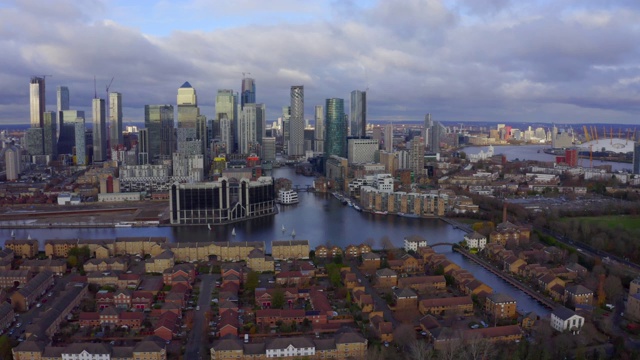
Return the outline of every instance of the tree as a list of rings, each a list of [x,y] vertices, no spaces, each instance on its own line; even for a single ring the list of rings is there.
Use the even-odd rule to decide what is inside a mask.
[[[621,281],[619,277],[614,275],[609,275],[604,282],[604,290],[607,298],[610,302],[614,302],[618,300],[622,295],[624,290]]]
[[[391,240],[387,235],[383,235],[380,240],[381,246],[383,250],[387,250],[393,248],[394,248],[393,242]]]
[[[67,263],[70,268],[75,268],[77,267],[79,262],[77,257],[73,255],[69,255],[67,259]]]
[[[401,324],[393,330],[393,338],[396,343],[401,347],[407,347],[412,345],[416,340],[416,335],[415,331],[413,327],[407,324]]]
[[[250,271],[247,276],[247,280],[244,285],[245,290],[249,292],[251,294],[253,294],[255,290],[258,286],[260,282],[259,275],[259,273],[255,271]]]
[[[7,335],[2,335],[4,336],[0,336],[0,358],[5,359],[13,359],[12,354],[12,347],[9,339]]]
[[[427,360],[434,359],[435,357],[434,351],[432,347],[427,344],[426,341],[418,340],[409,346],[409,359],[414,360]]]
[[[463,349],[467,359],[476,360],[493,358],[493,347],[491,343],[486,339],[476,334],[472,334],[467,337],[464,341],[464,345]]]
[[[271,307],[275,309],[281,309],[284,307],[285,301],[285,295],[283,290],[279,288],[273,292],[272,298]]]

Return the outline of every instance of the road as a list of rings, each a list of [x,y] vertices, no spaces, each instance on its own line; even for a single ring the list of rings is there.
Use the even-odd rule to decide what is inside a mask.
[[[206,319],[205,313],[211,308],[211,295],[215,280],[220,275],[212,274],[201,274],[200,292],[198,302],[199,310],[195,310],[192,329],[189,334],[184,356],[185,359],[208,359],[210,356],[208,349],[206,349],[204,340],[206,335],[203,331]]]
[[[381,298],[381,297],[376,290],[370,283],[368,278],[364,275],[356,265],[353,260],[350,265],[352,272],[358,277],[359,283],[365,287],[365,292],[371,295],[374,302],[375,307],[375,311],[383,311],[385,321],[390,321],[395,329],[399,324],[400,324],[398,320],[394,318],[392,310],[390,309],[385,300]]]

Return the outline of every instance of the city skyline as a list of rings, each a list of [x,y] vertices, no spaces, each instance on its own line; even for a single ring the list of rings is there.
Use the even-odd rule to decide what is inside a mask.
[[[188,79],[199,92],[201,113],[209,119],[215,119],[214,105],[217,89],[231,89],[240,94],[243,77],[255,79],[256,101],[266,105],[266,120],[275,120],[288,102],[290,85],[305,85],[305,118],[313,118],[313,108],[328,98],[347,98],[352,89],[368,89],[367,118],[372,121],[395,121],[420,120],[428,112],[441,122],[477,121],[583,123],[603,122],[636,124],[640,107],[637,29],[632,25],[640,14],[640,8],[628,2],[613,4],[589,1],[517,2],[502,0],[412,0],[397,4],[367,1],[299,3],[288,0],[277,1],[265,10],[251,0],[232,5],[194,1],[185,3],[152,1],[129,2],[96,0],[90,4],[62,1],[41,4],[21,1],[10,2],[0,7],[0,19],[6,25],[2,40],[6,54],[0,72],[5,84],[0,92],[0,124],[29,124],[29,90],[24,83],[35,74],[48,74],[47,110],[56,110],[54,89],[65,85],[74,94],[69,107],[89,112],[95,89],[92,79],[95,74],[99,95],[112,77],[111,91],[123,93],[123,121],[143,121],[145,104],[175,104],[175,88]],[[180,15],[189,13],[189,21],[182,21]]]

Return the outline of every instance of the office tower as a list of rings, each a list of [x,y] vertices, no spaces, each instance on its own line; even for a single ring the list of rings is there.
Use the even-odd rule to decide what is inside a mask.
[[[75,124],[78,118],[85,118],[85,111],[69,110],[63,110],[58,113],[59,119],[59,135],[57,145],[57,150],[58,154],[72,154],[75,143]]]
[[[110,140],[110,147],[113,148],[124,144],[123,136],[122,117],[123,119],[122,108],[122,94],[117,92],[110,92],[109,95],[109,108]]]
[[[290,128],[289,123],[290,125],[291,111],[291,106],[282,106],[282,121],[283,143],[283,153],[288,155],[288,149],[290,137]]]
[[[640,142],[636,141],[634,145],[633,158],[633,174],[640,174]]]
[[[346,158],[347,154],[346,148],[347,126],[344,111],[344,100],[336,98],[326,99],[325,112],[325,147],[326,159],[333,155]]]
[[[256,123],[255,127],[256,131],[256,142],[262,145],[262,140],[266,135],[266,109],[265,104],[256,104]]]
[[[425,144],[431,153],[440,153],[440,140],[441,136],[444,132],[444,128],[440,122],[433,121],[430,114],[426,114],[424,124],[424,129],[423,138],[429,140],[425,140]]]
[[[103,99],[94,98],[92,103],[93,119],[93,163],[107,161],[107,142],[106,119],[106,115],[105,100]]]
[[[382,128],[379,126],[374,126],[372,130],[372,138],[378,141],[378,143],[382,143],[383,139],[382,132]]]
[[[43,115],[45,111],[46,102],[45,95],[45,81],[44,77],[32,77],[30,81],[30,121],[31,127],[41,128],[43,125]]]
[[[181,141],[200,141],[200,154],[204,154],[206,147],[206,117],[202,116],[197,105],[197,99],[196,90],[191,86],[189,82],[185,82],[178,90],[177,98],[178,118],[178,129],[192,129],[189,135],[183,136]]]
[[[255,80],[252,78],[246,78],[245,76],[242,80],[241,93],[241,109],[244,108],[244,105],[250,103],[256,103],[256,93]]]
[[[384,137],[384,146],[385,150],[390,152],[393,151],[393,125],[391,124],[387,124],[386,126],[385,124]]]
[[[57,154],[57,121],[56,112],[50,111],[52,112],[45,112],[43,115],[43,151],[44,155],[50,155],[54,158]]]
[[[264,137],[263,139],[262,150],[262,159],[265,161],[275,161],[276,159],[276,141],[275,137]]]
[[[69,90],[67,86],[58,86],[57,89],[57,111],[60,112],[65,110],[69,110],[70,106],[70,99]]]
[[[19,176],[21,172],[21,158],[20,149],[14,145],[9,145],[6,149],[4,153],[4,157],[6,176],[6,180],[11,181],[18,180]]]
[[[74,128],[75,157],[74,163],[79,166],[84,166],[88,165],[88,161],[86,151],[86,131],[85,120],[84,116],[76,118],[73,122],[68,122],[73,124]]]
[[[244,105],[239,121],[238,142],[240,154],[249,154],[255,151],[256,137],[256,131],[257,105],[252,103],[248,103]]]
[[[411,145],[409,153],[409,167],[413,172],[415,177],[419,176],[424,174],[424,139],[421,137],[414,137],[411,141]]]
[[[366,136],[366,91],[355,90],[351,92],[350,112],[351,128],[350,133],[352,137],[358,137],[362,138]]]
[[[226,113],[222,114],[219,120],[220,134],[220,142],[224,145],[225,153],[230,154],[233,150],[233,138],[231,126],[231,122]]]
[[[305,128],[303,132],[304,132],[304,147],[305,155],[307,151],[313,152],[314,151],[314,147],[315,131],[313,128]]]
[[[229,123],[228,125],[231,131],[230,133],[232,137],[230,144],[234,145],[235,141],[234,139],[237,120],[237,110],[238,104],[237,95],[231,90],[227,89],[217,90],[215,105],[215,111],[216,115],[214,121],[214,138],[222,140],[221,120],[224,116]],[[233,147],[228,147],[226,151],[229,153],[233,152]]]
[[[289,123],[289,137],[288,156],[300,156],[304,155],[304,90],[303,86],[292,86],[290,94],[291,100],[291,117]]]
[[[44,137],[43,132],[43,127],[30,127],[25,133],[25,140],[24,140],[28,154],[33,156],[38,155],[44,155],[44,148],[43,141]]]
[[[378,141],[373,139],[365,139],[350,138],[348,141],[348,156],[347,156],[349,164],[354,164],[373,163],[375,159],[375,154],[378,149]]]
[[[323,153],[324,151],[324,109],[322,105],[316,105],[315,107],[314,132],[315,130],[314,139],[314,151],[318,153]]]
[[[149,162],[155,164],[163,160],[170,159],[175,149],[174,130],[174,109],[172,105],[145,105],[145,128],[147,129]]]
[[[149,164],[149,129],[145,128],[146,129],[140,129],[138,133],[138,153],[137,164],[144,165]]]

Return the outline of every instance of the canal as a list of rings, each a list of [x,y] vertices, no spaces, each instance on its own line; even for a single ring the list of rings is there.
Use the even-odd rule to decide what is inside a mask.
[[[375,248],[381,248],[383,239],[388,238],[396,247],[402,247],[404,236],[421,235],[431,243],[445,242],[452,243],[461,241],[465,233],[438,219],[418,219],[358,212],[353,207],[345,206],[331,195],[302,192],[299,195],[300,201],[297,205],[281,206],[279,213],[272,217],[256,219],[242,223],[223,226],[214,226],[210,232],[206,226],[192,227],[105,228],[81,229],[14,229],[16,239],[31,237],[42,242],[47,239],[105,239],[132,236],[166,236],[171,242],[192,241],[264,241],[269,251],[271,241],[291,239],[291,232],[295,229],[296,239],[308,240],[312,249],[321,244],[337,245],[343,248],[350,244],[357,244],[367,241],[372,241]],[[521,311],[533,311],[542,316],[547,315],[550,311],[499,278],[447,247],[434,247],[437,252],[445,253],[449,259],[469,271],[496,291],[512,295],[516,300]],[[286,177],[292,180],[292,184],[304,187],[313,183],[313,178],[295,174],[293,168],[285,167],[274,170],[274,177]],[[2,243],[11,237],[12,229],[0,229],[0,238]],[[236,236],[231,236],[234,228]]]

